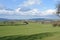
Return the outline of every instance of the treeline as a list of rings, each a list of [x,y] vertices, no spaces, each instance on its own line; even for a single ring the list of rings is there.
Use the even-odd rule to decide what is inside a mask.
[[[14,20],[10,21],[0,21],[0,26],[15,26],[22,25],[26,25],[31,23],[35,23],[44,24],[50,24],[54,27],[59,26],[60,28],[60,21],[39,21],[35,20],[37,21],[27,20]]]
[[[12,20],[14,21],[0,21],[0,26],[4,26],[11,25],[16,25],[14,26],[19,25],[25,25],[29,23],[26,21],[16,21]]]

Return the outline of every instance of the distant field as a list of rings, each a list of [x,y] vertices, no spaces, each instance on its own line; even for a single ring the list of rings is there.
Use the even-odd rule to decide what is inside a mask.
[[[60,40],[60,33],[59,35],[60,31],[60,27],[52,27],[52,25],[50,24],[45,24],[33,23],[29,23],[28,25],[24,25],[12,26],[0,26],[0,40],[41,40],[39,39],[44,40]]]

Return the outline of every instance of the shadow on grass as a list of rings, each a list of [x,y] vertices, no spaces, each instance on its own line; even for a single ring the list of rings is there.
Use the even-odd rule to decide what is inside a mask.
[[[48,33],[43,33],[31,35],[23,36],[16,35],[14,36],[10,36],[0,37],[0,40],[34,40],[41,39],[46,37],[53,36],[53,33],[46,32]]]

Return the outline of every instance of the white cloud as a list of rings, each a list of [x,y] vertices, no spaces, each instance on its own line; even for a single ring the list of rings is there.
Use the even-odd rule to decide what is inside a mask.
[[[3,9],[4,10],[0,10],[0,14],[13,14],[14,12],[15,11],[11,11]]]
[[[16,14],[14,15],[26,15],[24,16],[29,15],[33,15],[31,16],[36,15],[40,15],[40,10],[36,9],[34,9],[27,11],[22,12],[24,11],[20,11],[20,8],[19,8],[15,10],[4,10],[6,9],[0,10],[0,14],[5,14],[12,15]]]
[[[0,10],[0,14],[4,14],[13,15],[26,15],[24,16],[28,15],[32,15],[31,16],[35,15],[40,16],[53,15],[56,11],[53,9],[48,9],[44,11],[40,11],[39,9],[34,9],[27,11],[21,11],[21,8],[18,8],[14,10],[7,10],[3,9],[5,10]]]
[[[38,15],[36,16],[40,15],[40,10],[36,9],[33,9],[25,12],[21,12],[22,15],[32,15],[30,16]]]
[[[26,11],[22,12],[24,11],[21,11],[21,8],[18,8],[14,10],[7,10],[5,9],[1,6],[3,9],[1,10],[0,8],[0,14],[4,14],[15,15],[13,14],[20,15],[40,15],[40,10],[36,9],[34,9]],[[41,4],[41,0],[27,0],[25,1],[20,5],[25,7],[35,5],[40,5]]]
[[[42,4],[41,3],[41,0],[26,0],[28,1],[24,1],[20,6],[25,6],[25,7],[37,4],[38,5]]]
[[[14,10],[17,12],[19,12],[21,8],[18,8]]]
[[[48,9],[44,11],[43,11],[41,15],[43,16],[48,15],[52,15],[56,13],[56,10],[52,9]]]

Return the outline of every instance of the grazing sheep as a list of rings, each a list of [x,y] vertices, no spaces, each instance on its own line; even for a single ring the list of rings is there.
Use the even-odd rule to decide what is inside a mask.
[[[55,23],[54,22],[53,27],[56,27],[58,25]]]
[[[60,22],[58,21],[56,22],[55,22],[52,24],[54,28],[55,27],[57,26],[60,27]]]
[[[59,23],[56,25],[60,27],[60,23]]]

